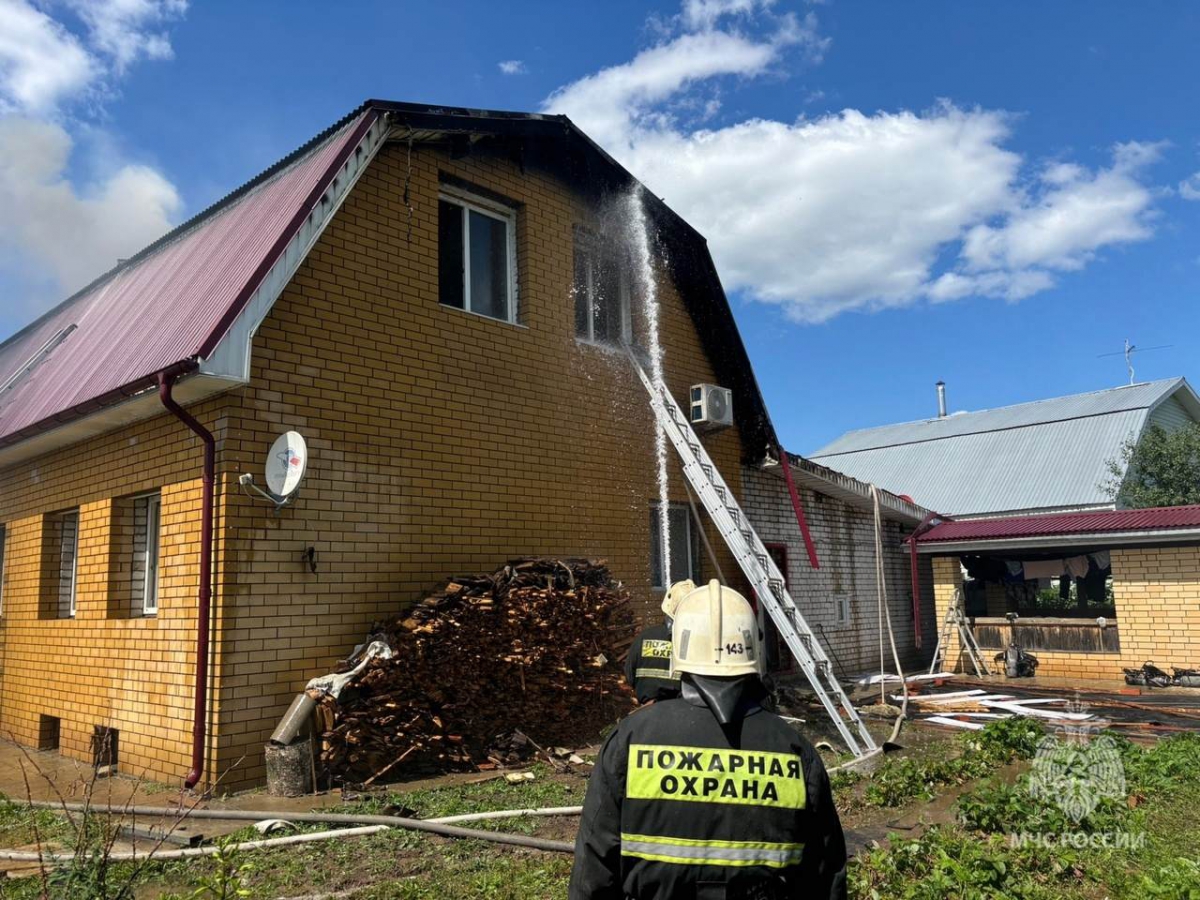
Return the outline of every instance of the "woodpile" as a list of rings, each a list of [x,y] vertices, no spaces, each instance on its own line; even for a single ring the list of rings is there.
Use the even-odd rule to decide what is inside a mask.
[[[633,638],[635,625],[628,594],[612,578],[603,560],[572,559],[519,559],[490,575],[456,577],[408,610],[403,618],[375,626],[368,640],[385,640],[394,652],[390,659],[377,659],[336,698],[321,697],[317,710],[318,729],[322,734],[321,760],[326,776],[335,782],[369,784],[422,774],[509,764],[514,758],[511,736],[516,730],[532,736],[541,747],[595,742],[602,727],[628,712],[632,704],[619,664]]]

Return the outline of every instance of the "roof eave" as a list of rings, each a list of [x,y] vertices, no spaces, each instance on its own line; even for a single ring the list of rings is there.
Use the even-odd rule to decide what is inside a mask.
[[[1046,550],[1101,546],[1105,547],[1142,546],[1153,546],[1161,544],[1200,543],[1200,527],[1192,528],[1136,530],[1117,532],[1097,532],[1005,538],[935,541],[918,541],[919,554],[934,556],[959,555],[965,553],[998,552],[1012,550]]]
[[[873,511],[874,507],[869,484],[794,454],[789,454],[793,477],[804,486],[839,499],[857,508]],[[897,495],[883,489],[878,489],[881,513],[885,518],[913,525],[919,524],[931,511],[904,500]],[[782,479],[783,475],[782,468],[775,459],[763,461],[760,468]]]

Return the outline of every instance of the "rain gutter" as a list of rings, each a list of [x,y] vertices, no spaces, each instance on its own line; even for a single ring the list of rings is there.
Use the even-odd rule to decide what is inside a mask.
[[[181,373],[196,366],[191,363],[160,374],[158,383],[159,397],[163,406],[199,437],[204,445],[199,584],[198,597],[193,727],[192,767],[185,779],[185,787],[190,790],[197,785],[203,775],[207,730],[209,636],[211,625],[212,565],[215,469],[215,439],[211,432],[202,425],[176,402],[172,395],[173,386]]]

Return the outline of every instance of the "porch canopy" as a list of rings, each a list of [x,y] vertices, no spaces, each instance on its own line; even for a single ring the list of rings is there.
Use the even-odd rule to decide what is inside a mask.
[[[1200,607],[1200,587],[1190,575],[1200,547],[1200,505],[1176,507],[944,521],[916,537],[916,552],[933,557],[945,591],[961,587],[967,612],[983,649],[1002,649],[1012,640],[1025,649],[1070,654],[1106,654],[1125,656],[1158,650],[1172,629],[1187,645],[1188,663],[1194,662],[1194,644],[1200,640],[1200,630],[1193,636],[1190,609]]]

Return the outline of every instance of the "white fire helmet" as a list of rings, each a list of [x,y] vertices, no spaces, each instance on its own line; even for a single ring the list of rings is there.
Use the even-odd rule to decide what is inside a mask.
[[[735,676],[762,674],[762,660],[758,639],[758,625],[753,609],[744,596],[713,579],[704,587],[695,589],[684,597],[677,607],[673,625],[672,662],[674,671],[713,676]]]
[[[668,619],[673,619],[677,608],[684,597],[696,589],[695,583],[690,578],[673,583],[665,594],[661,606],[662,611]]]

